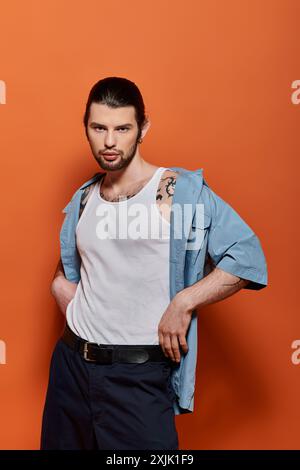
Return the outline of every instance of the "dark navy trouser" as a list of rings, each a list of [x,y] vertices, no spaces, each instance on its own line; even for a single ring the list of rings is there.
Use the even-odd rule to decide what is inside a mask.
[[[56,449],[61,450],[89,449],[110,450],[126,450],[179,449],[178,436],[175,424],[175,415],[173,409],[174,392],[170,380],[171,365],[166,362],[127,363],[97,364],[85,361],[78,352],[73,350],[60,338],[57,342],[51,358],[49,380],[43,415],[40,450]]]

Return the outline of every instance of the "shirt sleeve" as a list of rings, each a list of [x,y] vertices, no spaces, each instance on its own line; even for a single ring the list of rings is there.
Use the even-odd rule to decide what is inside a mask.
[[[267,286],[268,280],[267,266],[265,256],[260,241],[255,233],[232,207],[209,188],[210,197],[212,209],[212,221],[210,230],[208,236],[208,252],[216,267],[241,278],[251,281],[243,288],[248,289],[258,290]]]

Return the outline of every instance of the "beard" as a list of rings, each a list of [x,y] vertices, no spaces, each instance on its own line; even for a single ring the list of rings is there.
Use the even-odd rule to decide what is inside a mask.
[[[119,154],[116,159],[115,161],[110,161],[112,162],[107,161],[101,153],[99,154],[94,154],[94,156],[97,162],[103,170],[115,171],[118,170],[122,169],[128,166],[133,159],[135,155],[138,143],[137,139],[135,142],[125,155],[124,156],[123,152],[118,152]]]

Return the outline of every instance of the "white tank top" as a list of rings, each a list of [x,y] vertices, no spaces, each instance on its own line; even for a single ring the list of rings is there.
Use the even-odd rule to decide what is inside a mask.
[[[163,172],[169,168],[159,167],[144,187],[136,194],[130,198],[115,202],[108,202],[100,196],[101,180],[95,184],[76,228],[76,243],[81,259],[80,280],[74,297],[67,306],[66,317],[69,327],[80,337],[99,344],[159,344],[158,327],[160,320],[170,301],[169,288],[169,258],[170,224],[162,215],[156,201],[157,189]]]

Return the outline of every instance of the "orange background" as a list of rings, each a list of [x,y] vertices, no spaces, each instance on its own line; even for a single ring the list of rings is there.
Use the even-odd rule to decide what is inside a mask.
[[[75,189],[99,170],[85,137],[82,119],[89,90],[96,81],[107,76],[122,76],[134,81],[141,90],[152,125],[140,149],[143,158],[159,166],[182,166],[189,169],[203,168],[205,178],[212,189],[235,208],[259,236],[267,259],[270,286],[258,292],[244,290],[233,296],[199,311],[199,340],[195,406],[195,413],[176,417],[181,449],[299,449],[299,388],[300,366],[292,363],[292,342],[300,337],[300,326],[297,287],[299,262],[298,209],[299,149],[298,128],[300,107],[291,102],[291,83],[299,78],[299,2],[286,0],[172,1],[63,1],[11,0],[1,3],[0,60],[0,77],[7,85],[6,104],[0,105],[1,159],[1,226],[2,248],[0,337],[7,346],[6,364],[0,365],[0,449],[38,449],[42,414],[52,350],[63,328],[64,319],[50,293],[50,286],[59,255],[59,232],[64,216],[62,211]]]

